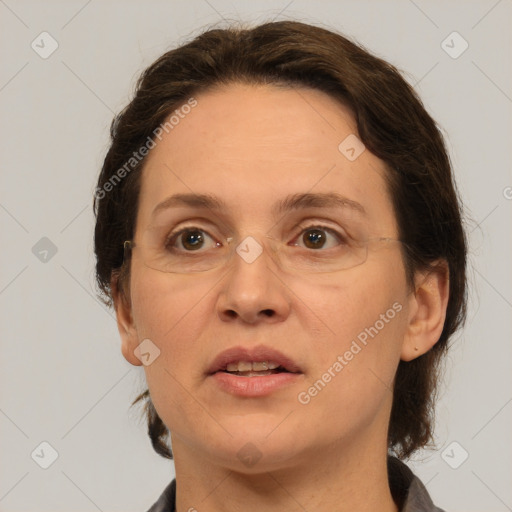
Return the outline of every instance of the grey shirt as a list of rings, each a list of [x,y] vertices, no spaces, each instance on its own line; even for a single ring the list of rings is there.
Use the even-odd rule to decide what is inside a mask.
[[[388,468],[389,482],[392,496],[394,500],[399,508],[400,512],[444,512],[434,505],[424,486],[421,482],[404,463],[394,457],[388,457]],[[158,500],[147,512],[175,512],[176,490],[176,480],[173,480],[166,488]]]

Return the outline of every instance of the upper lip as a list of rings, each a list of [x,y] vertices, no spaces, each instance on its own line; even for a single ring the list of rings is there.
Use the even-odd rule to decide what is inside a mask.
[[[209,375],[213,374],[217,372],[226,370],[228,364],[232,363],[236,363],[240,361],[257,362],[271,361],[277,363],[287,371],[293,373],[301,373],[300,367],[291,359],[280,352],[272,348],[261,345],[252,348],[240,347],[233,347],[226,350],[217,355],[207,371]]]

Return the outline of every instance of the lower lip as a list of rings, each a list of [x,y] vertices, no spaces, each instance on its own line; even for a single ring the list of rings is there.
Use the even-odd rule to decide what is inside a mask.
[[[231,394],[248,397],[259,397],[268,395],[284,387],[298,382],[304,375],[299,373],[290,373],[284,372],[264,376],[246,377],[233,375],[225,372],[218,372],[210,376],[216,384],[224,391]]]

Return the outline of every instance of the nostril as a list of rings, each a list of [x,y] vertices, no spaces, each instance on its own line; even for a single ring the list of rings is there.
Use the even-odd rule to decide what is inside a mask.
[[[276,317],[276,312],[273,308],[269,308],[261,310],[256,314],[251,312],[247,312],[247,314],[242,314],[238,312],[234,309],[224,309],[222,313],[222,317],[226,320],[235,320],[239,318],[244,320],[250,323],[254,323],[260,320],[264,317],[268,318],[272,318]]]

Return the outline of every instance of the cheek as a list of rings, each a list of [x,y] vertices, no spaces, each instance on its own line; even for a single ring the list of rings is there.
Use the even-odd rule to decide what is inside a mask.
[[[296,315],[301,323],[305,333],[311,332],[311,326],[315,324],[315,332],[318,336],[315,342],[315,349],[317,342],[321,353],[328,353],[330,348],[336,351],[348,349],[351,341],[358,338],[364,343],[365,339],[386,339],[390,342],[378,346],[384,350],[391,350],[393,345],[400,345],[403,337],[406,322],[407,288],[403,269],[394,261],[384,262],[380,264],[366,264],[346,272],[342,272],[332,275],[316,276],[312,279],[288,284],[297,297],[296,306]]]
[[[187,390],[190,386],[190,375],[194,368],[194,362],[201,360],[201,346],[196,342],[205,331],[212,315],[212,302],[210,293],[215,286],[216,280],[205,276],[196,280],[173,274],[165,274],[149,269],[141,268],[133,270],[131,283],[133,316],[139,340],[148,338],[157,346],[160,353],[153,363],[144,367],[146,382],[150,391],[153,403],[161,415],[166,418],[166,423],[172,425],[173,418],[190,416],[190,412],[197,405]]]
[[[360,422],[370,422],[376,411],[391,399],[392,384],[400,356],[400,351],[407,324],[406,303],[407,291],[404,273],[399,265],[362,265],[357,271],[342,273],[315,289],[310,283],[297,290],[297,295],[305,297],[303,310],[298,316],[307,317],[306,309],[312,309],[322,320],[323,329],[314,340],[315,363],[302,391],[306,392],[298,402],[315,410],[314,416],[321,418],[336,431],[345,422],[348,427],[357,417]]]
[[[140,340],[148,338],[159,348],[160,354],[154,365],[145,367],[148,382],[154,378],[155,373],[165,368],[173,374],[184,368],[191,368],[194,361],[200,358],[200,348],[196,342],[200,338],[212,316],[212,304],[209,292],[213,292],[216,280],[210,277],[199,277],[195,280],[175,274],[166,274],[148,269],[142,269],[132,274],[132,301],[134,322]]]
[[[162,348],[166,348],[170,339],[182,339],[195,330],[199,330],[201,326],[198,322],[198,312],[203,308],[202,301],[207,298],[208,292],[213,289],[215,283],[214,279],[201,277],[194,280],[178,274],[167,274],[143,267],[134,269],[131,282],[133,313],[135,325],[140,336],[148,337],[156,343],[162,344]],[[179,332],[179,337],[175,335]]]

